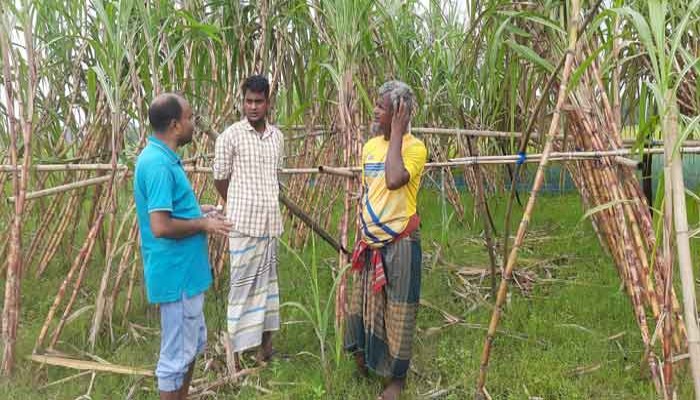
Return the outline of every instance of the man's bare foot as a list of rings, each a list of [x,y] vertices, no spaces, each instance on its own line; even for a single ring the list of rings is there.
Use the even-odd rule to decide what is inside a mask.
[[[234,353],[230,356],[227,356],[227,366],[228,372],[230,376],[234,376],[234,375],[242,370],[242,366],[239,353]]]
[[[224,333],[224,339],[223,339],[225,351],[226,360],[226,365],[229,375],[232,376],[236,373],[240,371],[242,367],[239,353],[234,352],[231,347],[231,343],[229,337],[227,333]]]
[[[369,377],[369,374],[364,355],[362,351],[359,351],[354,354],[358,372],[360,376],[365,378]]]
[[[378,400],[398,400],[401,392],[405,385],[405,379],[393,378],[384,389],[384,390],[378,398]]]
[[[261,345],[256,356],[256,362],[261,363],[267,362],[271,359],[274,354],[274,350],[272,344],[272,332],[268,331],[263,332]]]

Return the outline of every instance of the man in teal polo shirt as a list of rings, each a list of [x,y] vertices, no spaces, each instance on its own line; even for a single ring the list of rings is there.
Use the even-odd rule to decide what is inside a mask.
[[[141,237],[141,248],[144,265],[146,290],[149,302],[160,304],[161,322],[161,339],[160,354],[156,370],[161,399],[186,399],[193,370],[195,357],[203,351],[206,344],[206,329],[203,312],[204,293],[210,286],[212,279],[208,257],[206,233],[228,235],[232,225],[223,219],[203,217],[215,209],[211,206],[200,206],[175,149],[191,142],[193,134],[192,110],[188,102],[179,94],[165,93],[156,97],[149,107],[149,120],[154,133],[138,157],[135,170],[134,189],[136,209]]]

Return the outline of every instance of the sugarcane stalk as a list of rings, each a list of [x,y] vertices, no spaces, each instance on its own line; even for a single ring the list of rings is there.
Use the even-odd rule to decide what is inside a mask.
[[[64,196],[61,194],[53,201],[52,201],[44,213],[42,213],[43,217],[39,223],[39,227],[36,232],[26,252],[25,257],[28,265],[31,265],[33,259],[39,252],[39,245],[44,242],[44,239],[49,227],[56,221],[56,216],[59,205],[64,205],[63,200]]]
[[[673,151],[677,137],[677,106],[674,93],[670,89],[665,95],[667,108],[665,118],[665,139],[668,143],[667,147],[671,154],[666,155],[667,160],[671,162],[670,171],[672,186],[673,213],[680,275],[683,292],[684,310],[685,320],[688,339],[688,349],[690,356],[691,372],[696,400],[700,399],[700,332],[698,324],[694,276],[689,241],[689,237],[682,165],[679,154]]]
[[[494,228],[486,204],[486,200],[483,185],[483,180],[480,167],[476,164],[472,169],[474,183],[473,188],[476,199],[476,207],[482,221],[484,231],[484,235],[487,251],[489,257],[491,277],[491,296],[494,297],[496,293],[496,281],[497,259],[494,238]],[[465,146],[462,141],[462,137],[460,134],[458,141],[461,148],[467,150],[469,156],[475,156],[475,151],[469,138],[466,139],[467,145]],[[467,170],[465,167],[465,174]]]
[[[8,122],[11,140],[10,149],[11,158],[14,166],[18,166],[18,130],[13,103],[17,101],[19,113],[22,117],[21,126],[23,141],[22,167],[24,172],[18,177],[16,171],[13,175],[13,187],[16,200],[15,213],[10,230],[10,241],[6,275],[6,281],[0,331],[3,343],[3,355],[0,367],[0,375],[11,375],[14,366],[17,331],[19,323],[21,304],[21,286],[23,262],[21,254],[22,241],[21,237],[26,193],[30,176],[27,172],[31,164],[32,155],[31,151],[32,135],[34,128],[34,104],[38,79],[33,34],[33,14],[29,13],[24,18],[23,34],[26,59],[26,69],[28,73],[26,99],[15,98],[15,86],[12,81],[12,65],[18,70],[14,72],[19,74],[19,64],[10,58],[11,45],[7,30],[0,28],[0,51],[2,60]],[[0,11],[3,26],[10,25],[5,19],[10,10]]]
[[[94,231],[94,235],[88,237],[86,241],[87,246],[85,253],[81,258],[78,276],[74,282],[72,294],[56,327],[53,333],[49,344],[48,349],[53,349],[71,312],[84,278],[97,237],[97,234],[100,230],[105,215],[105,211],[101,210],[98,215],[95,222],[96,229]]]
[[[112,123],[111,146],[112,153],[111,160],[113,169],[111,174],[107,193],[109,226],[106,241],[106,247],[105,252],[106,256],[105,265],[97,295],[93,320],[88,339],[88,343],[91,351],[94,351],[98,335],[101,329],[106,305],[107,293],[107,289],[111,273],[114,256],[115,243],[113,241],[116,225],[117,199],[116,189],[118,184],[117,171],[117,154],[118,150],[117,139],[120,117],[117,109],[112,115]]]
[[[137,277],[136,271],[138,262],[134,262],[132,265],[126,297],[123,310],[123,326],[127,326],[126,325],[128,321],[127,317],[130,310],[131,302],[132,304],[132,299],[133,291]]]
[[[77,256],[74,260],[63,281],[59,288],[57,293],[46,317],[44,323],[36,340],[33,353],[41,352],[43,347],[44,341],[51,323],[58,308],[63,299],[64,294],[67,287],[72,281],[73,276],[78,269],[84,264],[83,261],[90,256],[92,247],[96,237],[97,233],[101,226],[102,214],[100,214],[88,234]]]
[[[109,318],[111,324],[114,309],[121,286],[121,281],[126,270],[133,262],[131,255],[137,244],[138,226],[135,218],[134,218],[127,238],[124,244],[124,251],[120,260],[111,293],[107,301],[105,313]]]
[[[671,170],[673,146],[673,142],[669,137],[668,131],[673,128],[668,126],[663,130],[667,132],[666,141],[668,142],[667,146],[663,169],[664,177],[663,224],[663,240],[662,245],[664,259],[663,269],[664,267],[664,318],[659,322],[663,323],[662,352],[664,359],[663,373],[666,390],[664,393],[665,398],[669,398],[672,393],[673,382],[672,363],[672,350],[671,348],[673,312],[670,302],[670,288],[672,287],[673,257],[672,251],[673,211],[673,203],[672,198],[673,188]]]
[[[508,283],[511,279],[519,248],[523,242],[536,201],[537,195],[544,181],[544,172],[549,154],[552,150],[554,136],[559,123],[561,110],[567,96],[567,87],[573,63],[574,55],[576,48],[577,36],[578,14],[580,9],[578,0],[572,0],[571,20],[569,30],[569,45],[566,55],[556,103],[543,152],[535,177],[532,189],[511,250],[503,271],[502,276],[486,338],[484,342],[476,388],[475,399],[481,399],[485,397],[484,391],[491,348],[504,306],[508,287]]]
[[[517,187],[516,183],[520,173],[520,166],[517,164],[515,170],[512,175],[510,195],[509,195],[504,221],[504,231],[503,248],[504,260],[509,252],[510,224],[512,213],[513,203],[517,193]],[[534,129],[535,124],[539,119],[539,114],[547,98],[544,94],[538,101],[521,138],[519,146],[519,152],[524,153],[527,149],[528,143]],[[573,38],[576,42],[568,45],[570,49],[575,48],[577,40],[585,30],[595,14],[595,12],[603,1],[598,0],[591,10],[592,10],[577,30],[572,33],[569,29],[569,39]],[[543,93],[548,93],[553,86],[557,74],[565,67],[566,57],[570,54],[566,53],[559,61],[549,78],[543,89]],[[548,135],[545,140],[550,140]]]
[[[79,199],[78,192],[75,192],[69,201],[68,205],[65,209],[63,216],[60,220],[57,228],[49,239],[48,244],[38,264],[35,277],[40,277],[46,269],[49,263],[53,258],[57,251],[62,239],[64,236],[67,229],[74,221],[73,219],[78,209],[77,204]]]

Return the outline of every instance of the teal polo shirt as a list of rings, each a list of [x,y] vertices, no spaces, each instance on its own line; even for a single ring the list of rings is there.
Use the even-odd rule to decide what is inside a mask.
[[[149,214],[156,211],[168,211],[174,219],[191,219],[202,218],[202,212],[192,187],[182,166],[180,157],[155,136],[151,136],[147,145],[139,155],[136,163],[134,181],[134,191],[136,210],[140,233],[145,282],[148,301],[152,303],[161,303],[181,300],[183,292],[190,298],[208,289],[212,280],[208,255],[207,236],[202,232],[180,239],[156,238],[152,233]]]

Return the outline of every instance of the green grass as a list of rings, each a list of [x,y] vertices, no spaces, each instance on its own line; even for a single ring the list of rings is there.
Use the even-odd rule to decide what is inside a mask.
[[[655,399],[654,388],[641,366],[641,340],[629,302],[620,285],[614,266],[600,247],[588,221],[580,221],[583,210],[576,194],[541,197],[519,263],[535,274],[534,285],[528,293],[512,290],[493,350],[487,388],[494,399],[526,399],[533,396],[548,399]],[[490,310],[488,305],[454,294],[465,289],[455,272],[455,267],[488,267],[488,257],[481,243],[479,223],[470,213],[463,225],[454,218],[444,221],[438,194],[424,189],[420,203],[424,257],[422,299],[467,323],[448,326],[440,310],[421,307],[409,383],[403,399],[420,399],[433,390],[446,390],[443,399],[471,399]],[[382,387],[378,379],[358,380],[353,374],[353,362],[345,356],[335,365],[333,319],[327,339],[328,374],[324,374],[319,359],[319,345],[312,326],[297,308],[283,307],[283,327],[274,340],[278,351],[289,357],[278,358],[259,374],[247,377],[245,386],[221,388],[216,398],[309,399],[373,399]],[[41,390],[45,384],[73,375],[75,371],[54,367],[42,367],[21,358],[13,380],[0,381],[0,399],[73,399],[87,392],[90,374]],[[29,353],[67,266],[52,265],[43,279],[35,280],[32,273],[25,274],[22,315],[18,350],[22,358]],[[145,340],[137,341],[120,327],[121,315],[115,315],[115,342],[104,335],[94,353],[114,363],[153,368],[157,357],[158,336],[146,334]],[[311,308],[313,304],[310,276],[297,259],[281,245],[279,271],[283,301],[297,301]],[[154,380],[102,373],[95,375],[91,399],[122,399],[134,385],[136,399],[157,399]],[[58,348],[74,355],[86,347],[91,312],[86,312],[69,324]],[[330,268],[337,260],[327,245],[316,242],[321,304],[327,299],[332,282]],[[225,326],[225,292],[208,292],[206,314],[210,337]],[[145,304],[139,288],[130,321],[158,329],[158,315]],[[501,221],[506,202],[501,198],[491,202],[496,221]],[[90,290],[81,292],[75,309],[94,303]],[[691,386],[685,378],[679,385],[679,399],[691,398]],[[93,289],[100,277],[96,262],[87,278]],[[213,373],[203,377],[203,364],[199,362],[195,378],[215,379]],[[698,220],[697,206],[689,202],[691,224]],[[311,267],[310,245],[300,256]],[[437,248],[446,263],[434,261]],[[575,369],[591,367],[589,372],[577,375]],[[471,199],[465,198],[466,210],[473,210]],[[483,281],[481,294],[487,294],[488,281]],[[255,385],[273,392],[264,395]],[[446,243],[441,239],[445,229],[448,233]]]

